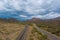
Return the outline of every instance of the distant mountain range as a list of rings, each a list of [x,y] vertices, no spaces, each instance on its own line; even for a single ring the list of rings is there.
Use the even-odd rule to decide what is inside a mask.
[[[54,21],[52,22],[57,21],[58,22],[59,21],[60,23],[60,17],[56,17],[58,18],[50,19],[43,19],[45,20],[38,18],[34,18],[27,20],[23,20],[21,21],[33,22],[50,22]],[[11,21],[20,21],[22,20],[18,20],[15,18],[7,18],[9,19],[4,18],[0,18],[0,20],[4,20]]]
[[[19,22],[21,21],[17,20],[14,18],[4,19],[6,18],[0,18],[0,22],[6,22],[15,23]]]
[[[29,20],[26,21],[34,22],[45,21],[60,21],[60,17],[56,17],[58,18],[48,19],[43,19],[37,18],[33,18]]]

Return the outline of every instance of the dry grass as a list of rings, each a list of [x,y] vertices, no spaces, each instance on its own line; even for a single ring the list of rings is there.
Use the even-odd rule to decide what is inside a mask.
[[[7,40],[5,39],[10,40],[15,40],[20,33],[21,31],[24,27],[24,25],[17,23],[15,23],[3,22],[0,21],[0,40]]]
[[[33,28],[32,26],[29,26],[27,34],[27,40],[31,40],[30,39],[31,32]]]
[[[31,32],[30,39],[31,40],[49,40],[47,36],[42,34],[43,33],[38,32],[34,27]]]

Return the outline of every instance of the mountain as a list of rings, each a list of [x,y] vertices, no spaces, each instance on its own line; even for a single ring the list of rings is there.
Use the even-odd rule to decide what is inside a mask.
[[[29,20],[26,21],[35,22],[41,22],[42,21],[47,22],[51,21],[49,22],[56,21],[60,21],[60,17],[56,17],[58,18],[48,19],[43,19],[37,18],[33,18]]]
[[[1,21],[4,22],[15,23],[19,23],[20,21],[14,18],[10,18],[8,19],[4,18],[0,18],[0,23]]]

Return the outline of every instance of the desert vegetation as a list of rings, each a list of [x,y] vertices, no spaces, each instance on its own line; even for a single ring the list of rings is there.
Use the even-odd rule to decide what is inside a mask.
[[[34,27],[31,32],[30,39],[31,40],[49,40],[47,36],[42,34],[43,33],[38,32]]]
[[[58,35],[56,36],[60,37],[60,17],[57,18],[44,20],[38,18],[34,18],[30,20],[27,21],[28,24],[32,25],[33,23],[37,25],[37,27],[41,28],[47,31],[52,33],[53,34]]]
[[[11,20],[1,19],[0,20],[0,40],[15,40],[18,36],[24,27],[25,26],[20,23],[20,22],[12,20],[11,18]]]

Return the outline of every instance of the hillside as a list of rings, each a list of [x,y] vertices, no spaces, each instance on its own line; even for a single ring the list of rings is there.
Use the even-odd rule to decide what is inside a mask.
[[[38,18],[34,18],[30,20],[27,21],[27,23],[32,24],[30,23],[35,23],[38,27],[48,31],[52,33],[53,34],[58,35],[56,36],[60,36],[60,17],[52,19],[50,19],[42,20]]]

